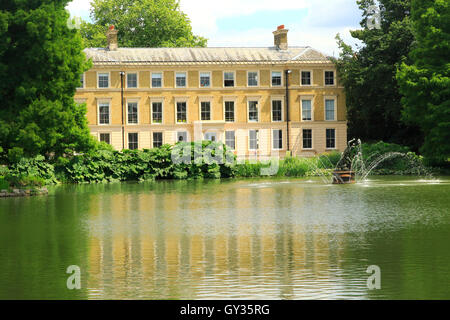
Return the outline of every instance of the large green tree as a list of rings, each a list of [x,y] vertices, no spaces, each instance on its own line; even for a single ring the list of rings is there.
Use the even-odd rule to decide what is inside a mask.
[[[450,36],[450,4],[448,0],[413,0],[411,9],[412,21],[416,42],[410,56],[413,62],[410,64],[402,63],[397,76],[400,87],[400,91],[404,96],[402,101],[404,105],[403,114],[405,121],[419,125],[425,136],[424,144],[421,149],[422,153],[434,163],[440,163],[446,161],[450,158]]]
[[[366,140],[381,140],[408,145],[417,151],[423,138],[420,131],[415,125],[406,125],[401,118],[401,97],[396,79],[396,71],[401,62],[407,60],[414,38],[412,31],[410,19],[410,0],[382,0],[378,2],[373,0],[358,0],[358,4],[363,13],[361,24],[362,29],[351,31],[351,36],[363,44],[354,49],[345,43],[337,36],[338,44],[341,50],[340,55],[336,62],[342,82],[345,87],[349,126],[349,136],[356,137]],[[367,23],[378,17],[370,7],[375,5],[379,12],[379,26]],[[373,25],[374,29],[367,27]]]
[[[107,43],[105,34],[108,26],[113,24],[119,31],[118,36],[119,46],[126,47],[205,47],[207,43],[207,39],[193,34],[189,19],[186,14],[181,11],[178,0],[93,0],[91,3],[91,18],[93,23],[83,22],[81,30],[86,47],[105,47]]]
[[[86,108],[75,103],[73,98],[76,90],[80,83],[80,75],[89,68],[89,64],[82,52],[82,38],[77,30],[68,28],[67,21],[70,15],[64,10],[69,0],[1,0],[0,5],[0,73],[2,80],[0,84],[0,99],[2,103],[0,115],[0,144],[5,152],[13,153],[17,156],[43,154],[48,156],[87,150],[94,144],[90,135],[85,114]]]

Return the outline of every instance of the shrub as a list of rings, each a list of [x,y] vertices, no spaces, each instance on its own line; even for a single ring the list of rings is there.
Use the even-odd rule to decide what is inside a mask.
[[[10,166],[9,171],[9,175],[11,179],[15,179],[20,182],[25,177],[33,177],[36,179],[42,179],[44,182],[44,184],[53,184],[57,183],[57,180],[55,174],[54,166],[50,163],[46,162],[44,157],[40,155],[33,158],[22,158],[17,162]]]

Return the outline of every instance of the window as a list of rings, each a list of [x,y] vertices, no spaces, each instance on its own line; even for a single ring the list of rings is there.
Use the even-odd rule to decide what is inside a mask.
[[[334,71],[325,71],[325,85],[334,85]]]
[[[304,85],[311,85],[311,72],[309,71],[302,71],[301,74],[301,84]]]
[[[273,149],[275,150],[279,150],[283,148],[282,137],[282,130],[278,129],[277,130],[273,130]]]
[[[101,88],[109,88],[109,73],[99,73],[98,76],[98,87]]]
[[[128,124],[138,124],[138,103],[136,102],[128,102]]]
[[[187,103],[185,102],[177,102],[176,105],[176,122],[179,123],[186,123],[187,121]]]
[[[312,129],[303,129],[303,149],[312,149]]]
[[[234,122],[235,120],[234,103],[234,101],[225,101],[225,121],[228,122]]]
[[[100,133],[99,141],[102,142],[106,142],[104,143],[110,144],[110,134],[108,133]]]
[[[138,86],[138,80],[137,73],[127,73],[127,88],[137,88]]]
[[[273,72],[272,73],[271,80],[272,86],[281,86],[282,84],[282,72],[275,71]]]
[[[250,130],[249,133],[249,150],[257,150],[259,147],[259,130]]]
[[[138,149],[138,133],[128,133],[128,146],[129,150],[134,150]]]
[[[272,121],[276,122],[277,121],[282,121],[282,101],[280,100],[273,100],[272,103]]]
[[[204,88],[212,86],[211,85],[211,77],[210,72],[200,72],[200,87]]]
[[[330,99],[326,99],[325,102],[325,120],[330,121],[334,121],[335,119],[335,101]]]
[[[187,132],[177,132],[177,142],[187,142]]]
[[[201,109],[200,111],[201,115],[201,119],[202,121],[206,121],[211,120],[211,105],[209,101],[204,101],[200,103],[200,107]]]
[[[249,101],[248,104],[248,121],[251,122],[257,122],[258,120],[258,102],[256,101]]]
[[[326,129],[326,148],[329,149],[334,149],[335,147],[335,129]]]
[[[178,88],[182,88],[186,87],[186,73],[184,72],[179,72],[181,73],[176,73],[176,87]]]
[[[253,72],[248,72],[248,85],[249,87],[254,86],[258,86],[258,72],[255,72],[251,71]]]
[[[208,132],[204,134],[204,140],[209,141],[215,142],[217,139],[217,133],[213,132]]]
[[[234,87],[234,72],[224,72],[224,87]]]
[[[225,134],[225,143],[228,148],[232,150],[235,150],[235,131],[226,131]]]
[[[153,132],[153,148],[157,148],[162,146],[163,144],[163,133],[161,132]]]
[[[162,102],[153,102],[152,105],[152,123],[156,123],[161,124],[162,122]]]
[[[100,103],[99,106],[99,124],[109,124],[110,122],[110,116],[109,103]]]
[[[302,108],[302,120],[305,121],[311,121],[312,119],[312,104],[311,100],[307,99],[303,100],[301,100]]]
[[[162,73],[152,73],[151,78],[151,84],[152,88],[161,88],[162,86]]]
[[[84,88],[84,73],[80,75],[80,84],[78,88]]]

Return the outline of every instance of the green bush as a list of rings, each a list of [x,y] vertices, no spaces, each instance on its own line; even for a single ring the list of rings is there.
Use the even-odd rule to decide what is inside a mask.
[[[42,156],[39,155],[33,158],[22,158],[12,165],[10,167],[8,176],[12,179],[19,181],[25,177],[34,177],[37,179],[42,179],[44,182],[44,184],[53,184],[57,183],[54,166],[45,160],[46,159]]]

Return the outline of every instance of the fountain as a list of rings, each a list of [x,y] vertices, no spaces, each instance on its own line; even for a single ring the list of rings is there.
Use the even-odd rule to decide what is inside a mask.
[[[356,182],[356,174],[354,170],[352,170],[354,161],[361,158],[357,155],[361,154],[360,150],[361,146],[361,140],[351,139],[348,143],[347,147],[343,153],[342,156],[332,174],[333,176],[333,184],[348,184]]]

